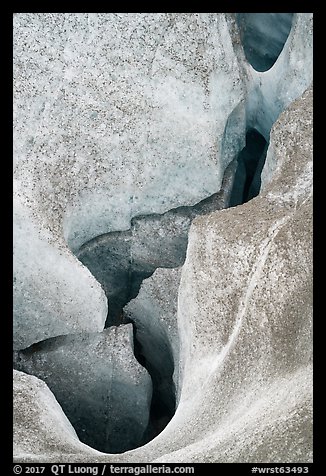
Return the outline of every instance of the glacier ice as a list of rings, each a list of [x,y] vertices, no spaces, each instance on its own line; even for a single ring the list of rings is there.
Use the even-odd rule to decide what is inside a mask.
[[[271,68],[280,54],[291,30],[293,18],[293,13],[237,13],[236,17],[245,54],[247,59],[256,71],[265,71]]]
[[[82,442],[103,452],[119,453],[140,445],[148,423],[152,389],[151,379],[146,371],[136,360],[132,352],[133,344],[132,325],[128,324],[123,326],[113,327],[98,333],[86,333],[56,337],[34,345],[27,349],[17,352],[15,356],[15,366],[17,370],[26,372],[42,379],[48,385],[75,429]]]
[[[270,21],[263,41],[243,36],[242,24],[257,28],[257,18],[213,13],[111,14],[19,13],[14,16],[14,292],[14,338],[16,366],[47,381],[15,371],[15,460],[37,462],[117,461],[122,462],[263,462],[311,462],[311,285],[312,13],[293,13],[290,32],[278,32]],[[83,384],[101,378],[105,356],[119,360],[118,371],[139,390],[121,392],[142,402],[137,418],[139,431],[125,447],[100,446],[102,442],[79,439],[61,409],[74,399],[63,397],[60,407],[59,369],[62,365],[68,379],[61,389],[67,391],[70,378],[83,395]],[[251,199],[262,184],[259,195],[243,204],[226,209],[226,201],[210,209],[208,196],[219,197],[228,166],[232,168],[227,187],[229,194],[234,180],[241,189],[246,179],[246,163],[238,161],[239,184],[235,174],[236,159],[246,145],[246,134],[254,129],[265,139],[266,160],[252,178]],[[115,317],[119,336],[134,325],[134,339],[121,339],[118,353],[105,341],[114,328],[103,330],[110,302],[119,310]],[[267,38],[274,64],[259,72],[248,61],[247,47],[252,42],[258,56],[264,53]],[[166,426],[166,413],[151,420],[149,375],[134,358],[150,367],[157,407],[168,405],[171,422]],[[203,204],[202,212],[179,217],[174,210],[195,206]],[[130,263],[134,258],[142,272],[130,281]],[[111,414],[117,426],[124,410],[118,406]],[[123,281],[136,284],[135,290],[125,289]],[[56,341],[63,353],[50,352]],[[48,418],[48,429],[39,426]],[[81,342],[88,339],[90,352]],[[99,398],[94,408],[103,408]],[[290,22],[283,17],[280,27]],[[89,368],[97,369],[93,378]]]

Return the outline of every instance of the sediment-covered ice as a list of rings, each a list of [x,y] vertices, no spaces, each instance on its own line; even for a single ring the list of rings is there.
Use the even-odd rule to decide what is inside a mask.
[[[15,349],[23,349],[34,343],[54,336],[84,331],[99,331],[103,329],[107,313],[107,300],[103,290],[90,271],[79,262],[66,246],[60,246],[46,229],[39,227],[30,210],[24,206],[18,194],[14,201],[13,277],[14,275],[13,298],[13,343]]]
[[[150,356],[159,357],[168,348],[173,359],[177,404],[175,415],[161,433],[146,445],[120,454],[102,453],[79,441],[54,396],[42,380],[15,371],[15,462],[312,462],[311,397],[312,209],[312,13],[294,13],[291,30],[272,68],[259,73],[246,60],[234,14],[119,14],[19,13],[14,16],[14,286],[14,344],[24,363],[24,371],[36,374],[51,386],[50,367],[55,381],[60,381],[60,364],[66,370],[66,392],[73,385],[83,395],[83,381],[93,383],[93,372],[102,382],[105,356],[114,356],[123,377],[127,358],[141,371],[146,383],[145,400],[150,386],[148,374],[135,360],[131,339],[116,355],[113,343],[89,353],[79,340],[91,334],[100,340],[113,330],[102,332],[108,307],[104,290],[88,269],[76,258],[83,246],[112,232],[126,232],[126,253],[119,252],[128,269],[131,246],[127,230],[146,215],[161,214],[176,207],[192,205],[220,191],[224,171],[244,147],[247,129],[254,128],[269,142],[259,195],[245,204],[196,217],[190,227],[185,261],[181,269],[158,270],[142,285],[140,293],[127,309]],[[156,250],[154,244],[148,253],[142,247],[142,240],[154,230],[146,220],[132,248],[136,258],[145,260]],[[50,343],[70,342],[52,352]],[[159,225],[158,230],[168,242],[169,237]],[[155,356],[155,339],[165,336],[158,344]],[[31,362],[24,358],[29,346]],[[160,359],[152,358],[153,367]]]

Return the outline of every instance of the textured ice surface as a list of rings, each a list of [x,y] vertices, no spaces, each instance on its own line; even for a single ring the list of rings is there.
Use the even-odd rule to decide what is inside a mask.
[[[34,343],[56,335],[68,334],[83,331],[99,331],[103,329],[107,313],[107,299],[100,285],[91,274],[71,253],[66,246],[59,246],[51,240],[51,234],[37,226],[29,209],[22,204],[19,196],[14,198],[14,210],[13,271],[14,281],[13,312],[14,316],[13,323],[14,348],[19,349],[27,347]]]
[[[112,327],[100,333],[86,333],[55,338],[46,341],[16,354],[16,369],[35,375],[45,381],[53,392],[83,442],[105,452],[118,453],[140,445],[148,423],[152,389],[151,379],[147,372],[136,360],[133,354],[132,327],[131,324],[118,327]]]
[[[181,394],[176,413],[164,431],[145,446],[119,455],[100,455],[97,451],[81,446],[73,452],[68,448],[50,449],[35,434],[35,425],[23,426],[18,422],[21,445],[17,445],[15,458],[20,461],[50,461],[188,462],[285,462],[308,462],[312,460],[312,430],[311,426],[312,396],[311,356],[312,212],[311,200],[312,192],[312,94],[310,90],[283,114],[272,129],[271,141],[276,167],[274,175],[259,196],[244,205],[196,218],[191,228],[186,261],[183,267],[178,298],[178,324],[181,348],[179,357]],[[32,437],[28,455],[24,449]],[[69,441],[69,432],[64,432],[63,438]],[[25,412],[29,412],[29,406],[25,405]]]
[[[129,228],[131,216],[149,213],[161,213],[176,206],[193,204],[219,190],[224,170],[233,157],[221,156],[221,141],[228,116],[244,97],[243,85],[225,15],[161,13],[112,14],[25,13],[14,16],[14,59],[15,99],[14,104],[16,177],[21,179],[22,192],[32,203],[36,212],[54,233],[61,235],[63,226],[65,239],[74,250],[90,239],[103,233]],[[244,122],[238,126],[243,131]]]
[[[283,110],[295,99],[301,95],[312,82],[313,78],[313,69],[312,65],[313,59],[313,33],[313,13],[294,13],[291,31],[282,51],[276,62],[270,70],[260,73],[255,71],[248,65],[247,69],[250,77],[250,83],[247,104],[247,122],[249,126],[256,129],[268,140],[270,130],[273,124]]]
[[[13,446],[14,454],[19,453],[21,459],[29,459],[32,457],[31,450],[32,446],[35,453],[42,453],[46,448],[59,458],[62,451],[79,452],[88,452],[89,448],[87,445],[83,445],[79,440],[74,429],[64,413],[57,400],[44,382],[34,376],[28,375],[22,372],[14,370],[13,375],[13,419],[14,423],[13,442]],[[95,450],[91,449],[91,453],[96,454]],[[30,432],[29,436],[26,432]]]
[[[14,322],[16,347],[23,347],[42,339],[71,330],[100,330],[105,308],[104,295],[89,274],[68,251],[66,243],[76,252],[82,244],[104,233],[129,229],[131,218],[139,214],[160,213],[181,205],[191,205],[219,190],[225,168],[235,157],[222,145],[227,118],[244,98],[244,87],[225,15],[207,14],[155,14],[19,13],[14,16],[14,178],[15,196],[30,212],[38,243],[29,247],[25,241],[30,225],[26,218],[15,229],[15,273],[20,285],[16,287]],[[233,127],[232,150],[240,148],[245,124],[243,110]],[[41,250],[49,243],[48,262]],[[60,266],[52,266],[58,256]],[[14,206],[14,215],[20,211]],[[92,294],[92,286],[98,290]]]
[[[140,347],[139,351],[146,360],[147,368],[151,370],[153,385],[155,404],[162,416],[170,417],[173,415],[180,391],[179,384],[179,337],[177,323],[177,309],[178,291],[181,274],[181,268],[174,269],[157,269],[151,277],[143,281],[139,294],[124,308],[124,312],[128,319],[135,323],[137,331],[137,342]]]
[[[185,260],[189,229],[192,221],[196,216],[220,209],[228,206],[237,165],[235,159],[226,169],[222,183],[221,190],[193,206],[178,207],[161,214],[156,214],[137,216],[131,220],[131,228],[125,231],[113,232],[101,235],[86,243],[75,253],[78,258],[91,272],[102,285],[109,300],[109,315],[105,325],[117,325],[122,322],[122,309],[124,305],[137,295],[140,286],[143,279],[148,277],[158,268],[162,267],[171,268],[181,266]]]
[[[16,279],[20,279],[16,294],[15,332],[19,347],[62,332],[100,331],[107,303],[98,283],[68,250],[65,239],[75,253],[82,244],[104,233],[129,229],[132,216],[164,212],[179,205],[191,205],[219,190],[224,170],[244,146],[246,128],[256,128],[270,142],[262,177],[262,191],[258,197],[243,205],[196,218],[191,226],[187,253],[177,297],[171,291],[171,299],[176,306],[180,349],[178,356],[178,405],[175,415],[161,434],[144,446],[120,455],[102,454],[76,440],[69,427],[62,427],[62,414],[51,395],[51,405],[46,405],[41,394],[30,390],[37,381],[24,378],[17,392],[15,460],[19,461],[220,462],[311,462],[311,341],[312,91],[293,103],[312,84],[312,13],[294,14],[292,28],[278,59],[270,70],[259,73],[246,61],[234,17],[226,14],[24,14],[14,15],[15,161],[15,221],[15,261]],[[153,296],[140,295],[138,305],[147,301],[164,310],[164,297]],[[38,427],[49,411],[49,426]],[[58,307],[63,324],[54,318]],[[169,333],[165,334],[170,342],[176,342]],[[51,417],[57,414],[58,424]]]
[[[128,303],[124,310],[127,316],[137,323],[138,334],[138,338],[143,345],[143,347],[150,346],[152,354],[158,354],[155,358],[158,371],[160,368],[160,361],[165,351],[159,352],[160,342],[165,342],[168,347],[177,369],[179,358],[179,338],[176,315],[177,313],[177,297],[182,268],[176,268],[174,269],[157,269],[151,277],[143,281],[140,291],[137,297]],[[153,338],[146,338],[145,333],[151,333],[151,327],[157,327],[161,330],[158,332],[153,332]],[[155,337],[160,332],[164,337],[155,343]],[[141,333],[145,336],[142,339]]]

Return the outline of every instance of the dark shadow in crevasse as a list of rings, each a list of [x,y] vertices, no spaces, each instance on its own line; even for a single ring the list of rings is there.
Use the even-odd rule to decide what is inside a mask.
[[[96,237],[83,245],[76,253],[77,258],[88,268],[102,286],[108,298],[109,310],[105,327],[116,326],[132,322],[134,339],[134,354],[139,363],[147,370],[151,377],[153,389],[148,426],[142,438],[135,447],[145,444],[161,432],[174,415],[176,407],[176,391],[173,379],[175,364],[169,340],[159,325],[155,325],[143,319],[138,319],[136,324],[123,310],[127,303],[138,295],[142,281],[152,275],[157,268],[175,268],[183,265],[186,255],[189,229],[194,218],[228,206],[236,165],[235,159],[225,170],[221,190],[193,205],[174,208],[162,214],[141,215],[132,218],[130,230],[113,232]]]
[[[147,329],[138,328],[133,321],[129,321],[133,324],[134,346],[134,354],[139,363],[146,368],[152,379],[153,392],[150,410],[149,424],[143,436],[141,444],[143,445],[147,443],[157,436],[165,427],[174,415],[176,409],[175,388],[173,380],[174,364],[172,353],[168,343],[163,336],[152,334]],[[144,349],[142,343],[144,338],[148,345]],[[157,357],[159,358],[161,364],[157,365]],[[152,342],[148,344],[148,337]],[[157,356],[152,355],[156,352]]]
[[[252,128],[247,131],[246,136],[246,145],[238,155],[237,160],[237,167],[229,206],[232,207],[245,203],[259,194],[261,183],[261,174],[265,162],[268,144],[264,137],[255,129]]]
[[[221,190],[194,205],[177,207],[162,214],[155,214],[133,217],[130,230],[113,232],[96,237],[83,245],[75,255],[93,274],[102,285],[109,299],[109,312],[106,323],[106,327],[129,323],[133,324],[134,354],[139,363],[147,369],[152,381],[152,394],[151,403],[146,399],[146,420],[143,427],[141,418],[133,418],[144,410],[135,397],[132,388],[120,378],[118,372],[113,382],[108,374],[107,386],[103,380],[107,369],[105,361],[102,375],[96,352],[90,353],[92,368],[100,370],[99,385],[94,385],[93,372],[85,373],[90,379],[88,383],[89,392],[85,392],[85,374],[82,380],[78,377],[84,370],[83,356],[87,347],[87,334],[57,337],[32,346],[16,356],[16,368],[27,371],[44,379],[59,401],[82,441],[94,448],[104,452],[119,453],[144,445],[154,438],[164,429],[175,413],[176,407],[176,390],[173,378],[175,364],[171,344],[162,327],[152,322],[150,314],[133,321],[131,315],[124,311],[124,306],[138,294],[142,281],[147,278],[158,268],[174,268],[182,265],[186,256],[189,229],[194,218],[227,207],[231,198],[235,204],[240,204],[258,194],[260,187],[260,174],[264,164],[267,146],[265,139],[254,129],[249,129],[246,136],[246,146],[228,166],[225,172]],[[110,382],[110,396],[106,390]],[[49,377],[45,378],[44,368]],[[58,378],[53,380],[56,371]],[[32,366],[31,358],[35,360]],[[80,355],[75,350],[79,349]]]
[[[139,215],[132,218],[130,230],[112,232],[98,236],[82,245],[75,255],[91,272],[101,284],[109,300],[109,310],[105,326],[118,325],[123,322],[123,315],[122,311],[125,305],[138,294],[142,281],[152,275],[157,268],[175,268],[183,265],[186,255],[189,229],[194,218],[228,206],[236,165],[234,159],[225,171],[222,186],[220,191],[191,206],[181,206],[170,210],[162,214]]]
[[[240,31],[240,35],[245,55],[248,61],[256,71],[263,72],[269,70],[276,61],[280,54],[288,37],[292,27],[293,13],[236,13],[236,20]]]

